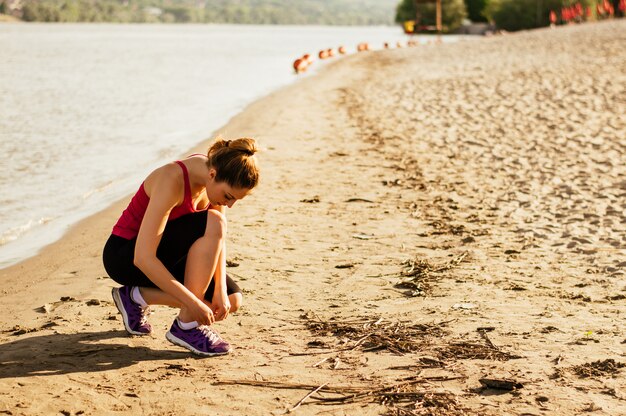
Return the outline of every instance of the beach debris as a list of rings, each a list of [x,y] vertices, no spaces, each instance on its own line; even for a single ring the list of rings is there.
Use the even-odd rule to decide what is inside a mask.
[[[511,379],[504,379],[486,378],[482,378],[478,380],[485,388],[489,388],[493,389],[511,391],[523,388],[523,384],[515,380]]]
[[[54,305],[50,303],[47,303],[42,306],[35,309],[36,312],[45,313],[50,313],[53,309],[54,311]]]
[[[385,186],[399,186],[403,184],[403,181],[400,179],[396,179],[392,180],[383,180],[382,183]]]
[[[407,289],[404,294],[411,297],[420,296],[424,296],[430,288],[429,282],[435,280],[434,274],[443,272],[451,269],[459,265],[468,256],[469,252],[464,252],[443,265],[436,265],[431,263],[427,260],[417,258],[404,261],[401,265],[404,269],[401,273],[402,279],[394,285],[395,288],[402,289]]]
[[[340,264],[335,266],[335,268],[339,269],[343,269],[352,268],[355,266],[353,263],[346,263],[344,264]]]
[[[468,410],[462,407],[454,394],[444,391],[434,391],[426,390],[422,385],[428,386],[434,382],[442,382],[466,378],[462,376],[435,376],[427,377],[413,376],[387,384],[377,384],[341,386],[331,386],[329,382],[316,385],[310,384],[287,383],[253,380],[216,380],[213,385],[244,385],[264,388],[306,390],[310,391],[287,412],[295,411],[301,404],[339,405],[344,404],[365,404],[376,403],[388,407],[387,415],[462,415],[467,414]]]
[[[344,202],[350,203],[351,202],[359,202],[374,203],[374,201],[368,199],[360,198],[350,198]]]
[[[411,280],[405,280],[399,282],[394,285],[395,288],[400,289],[407,289],[404,293],[406,296],[410,297],[425,296],[429,286],[422,282],[418,282]]]
[[[344,346],[338,350],[354,350],[359,349],[365,351],[386,351],[396,354],[403,354],[422,350],[430,344],[430,340],[441,336],[447,333],[443,328],[448,322],[428,324],[420,324],[398,321],[393,322],[380,318],[375,319],[362,317],[342,320],[337,317],[333,317],[329,319],[321,319],[315,314],[310,312],[301,316],[305,321],[305,326],[316,336],[333,336],[339,338]]]
[[[375,237],[374,235],[362,234],[356,234],[352,235],[352,237],[357,239],[364,240],[369,240],[374,238]]]
[[[622,368],[626,367],[625,363],[618,362],[613,359],[605,359],[570,367],[569,369],[573,372],[580,378],[611,376],[618,374]]]
[[[522,357],[516,355],[507,353],[488,345],[466,342],[457,342],[455,343],[451,343],[440,350],[439,355],[440,359],[444,360],[451,359],[479,359],[499,361],[507,361],[511,359],[517,359]]]
[[[239,267],[240,264],[237,262],[233,260],[228,260],[227,258],[226,262],[226,266],[229,267]]]
[[[543,333],[560,332],[562,332],[557,327],[549,325],[541,329],[540,332]]]
[[[313,390],[304,397],[293,407],[286,412],[289,413],[290,413],[297,409],[304,401],[312,395],[318,392],[321,388],[325,387],[328,383],[325,383],[321,385]]]
[[[524,291],[528,290],[527,288],[521,285],[517,284],[513,284],[506,288],[504,288],[504,290],[519,291]]]
[[[305,199],[300,200],[300,202],[307,203],[319,203],[320,201],[320,197],[318,196],[314,196],[313,198]]]
[[[88,306],[97,306],[101,304],[100,300],[96,299],[91,299],[86,302],[87,307]]]
[[[13,336],[21,335],[32,332],[34,332],[38,331],[38,328],[30,328],[22,327],[18,325],[15,325],[15,326],[7,331],[2,331],[5,332],[11,332]]]
[[[507,361],[511,359],[517,359],[523,357],[503,351],[490,340],[487,333],[493,330],[491,327],[484,327],[477,330],[480,336],[483,340],[484,344],[472,342],[454,342],[439,349],[439,357],[441,360],[454,359],[485,359],[499,361]]]
[[[440,221],[439,219],[428,224],[436,230],[430,234],[434,235],[449,234],[457,235],[461,235],[467,232],[464,225],[462,224],[455,225],[448,222]]]
[[[37,328],[31,328],[21,327],[20,325],[16,325],[10,329],[2,332],[11,332],[11,335],[18,336],[18,335],[22,335],[27,333],[36,332],[44,329],[48,329],[59,325],[56,322],[52,321],[49,322]]]
[[[473,309],[477,307],[477,305],[473,303],[466,302],[464,303],[457,303],[452,306],[453,309],[461,309],[466,310]]]
[[[424,355],[426,356],[421,356],[418,360],[418,364],[400,366],[396,366],[388,367],[389,370],[404,370],[411,371],[423,368],[431,368],[446,367],[447,365],[446,363],[433,357]]]
[[[47,314],[51,312],[57,308],[60,305],[66,302],[78,302],[78,300],[73,297],[69,296],[64,296],[62,297],[61,297],[59,301],[58,301],[47,303],[39,307],[34,309],[34,311],[41,313],[45,313]]]

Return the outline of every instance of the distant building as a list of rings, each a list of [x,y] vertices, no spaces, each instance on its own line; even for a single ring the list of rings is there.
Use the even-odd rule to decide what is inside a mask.
[[[8,14],[12,14],[15,12],[21,13],[22,10],[24,5],[22,0],[5,0],[5,4]]]
[[[163,11],[163,10],[157,7],[145,7],[144,10],[145,13],[154,16],[158,16],[162,15]]]
[[[21,18],[23,14],[24,0],[4,0],[4,13],[18,18]],[[3,2],[0,0],[0,4]]]

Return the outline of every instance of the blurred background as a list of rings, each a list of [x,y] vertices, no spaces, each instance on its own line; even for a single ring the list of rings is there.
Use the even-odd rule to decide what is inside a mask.
[[[166,163],[207,138],[253,100],[295,80],[293,60],[309,53],[315,62],[302,76],[307,76],[323,66],[317,58],[318,51],[343,48],[346,54],[356,52],[358,45],[367,45],[364,51],[393,47],[429,45],[436,54],[436,44],[481,35],[552,25],[571,24],[623,16],[626,0],[298,0],[24,0],[0,0],[0,152],[4,161],[0,177],[0,268],[13,264],[59,238],[70,225],[135,191],[146,174],[160,164]],[[447,34],[436,41],[433,34]]]

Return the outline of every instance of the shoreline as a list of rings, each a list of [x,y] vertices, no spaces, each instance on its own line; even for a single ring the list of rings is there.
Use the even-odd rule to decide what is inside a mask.
[[[267,415],[285,413],[316,386],[371,388],[417,380],[414,402],[436,411],[475,414],[574,414],[589,411],[604,415],[624,414],[623,321],[626,232],[623,209],[626,118],[610,116],[623,113],[626,60],[622,52],[626,20],[558,29],[527,32],[475,42],[352,55],[255,102],[219,129],[227,137],[253,135],[265,150],[259,154],[262,178],[258,189],[229,212],[229,258],[240,264],[228,270],[244,289],[244,308],[216,327],[236,349],[226,357],[200,360],[165,342],[164,337],[176,311],[159,306],[150,317],[155,334],[148,337],[126,337],[110,297],[111,280],[103,278],[99,251],[127,199],[75,227],[64,241],[48,247],[44,254],[0,274],[1,301],[7,310],[0,326],[0,391],[6,411],[31,414],[117,412],[127,414],[199,413]],[[313,396],[297,410],[303,414],[317,413],[378,415],[392,409],[375,402],[351,402],[320,408]],[[484,379],[510,380],[518,385],[513,392],[481,387]],[[294,384],[308,386],[300,391],[284,387]],[[31,310],[47,303],[48,313]],[[190,151],[206,150],[203,142]]]

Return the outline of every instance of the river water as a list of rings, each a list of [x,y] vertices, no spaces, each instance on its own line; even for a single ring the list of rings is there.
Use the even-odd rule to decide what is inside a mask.
[[[43,246],[56,240],[75,222],[102,209],[123,196],[135,191],[146,174],[159,165],[177,158],[183,152],[202,141],[253,100],[297,79],[291,68],[292,61],[304,53],[314,54],[320,49],[345,45],[351,54],[359,42],[368,42],[377,50],[386,42],[407,41],[398,27],[332,27],[296,26],[61,24],[0,24],[0,154],[3,160],[0,175],[0,269],[34,254]],[[318,68],[323,64],[316,62],[313,67]]]

